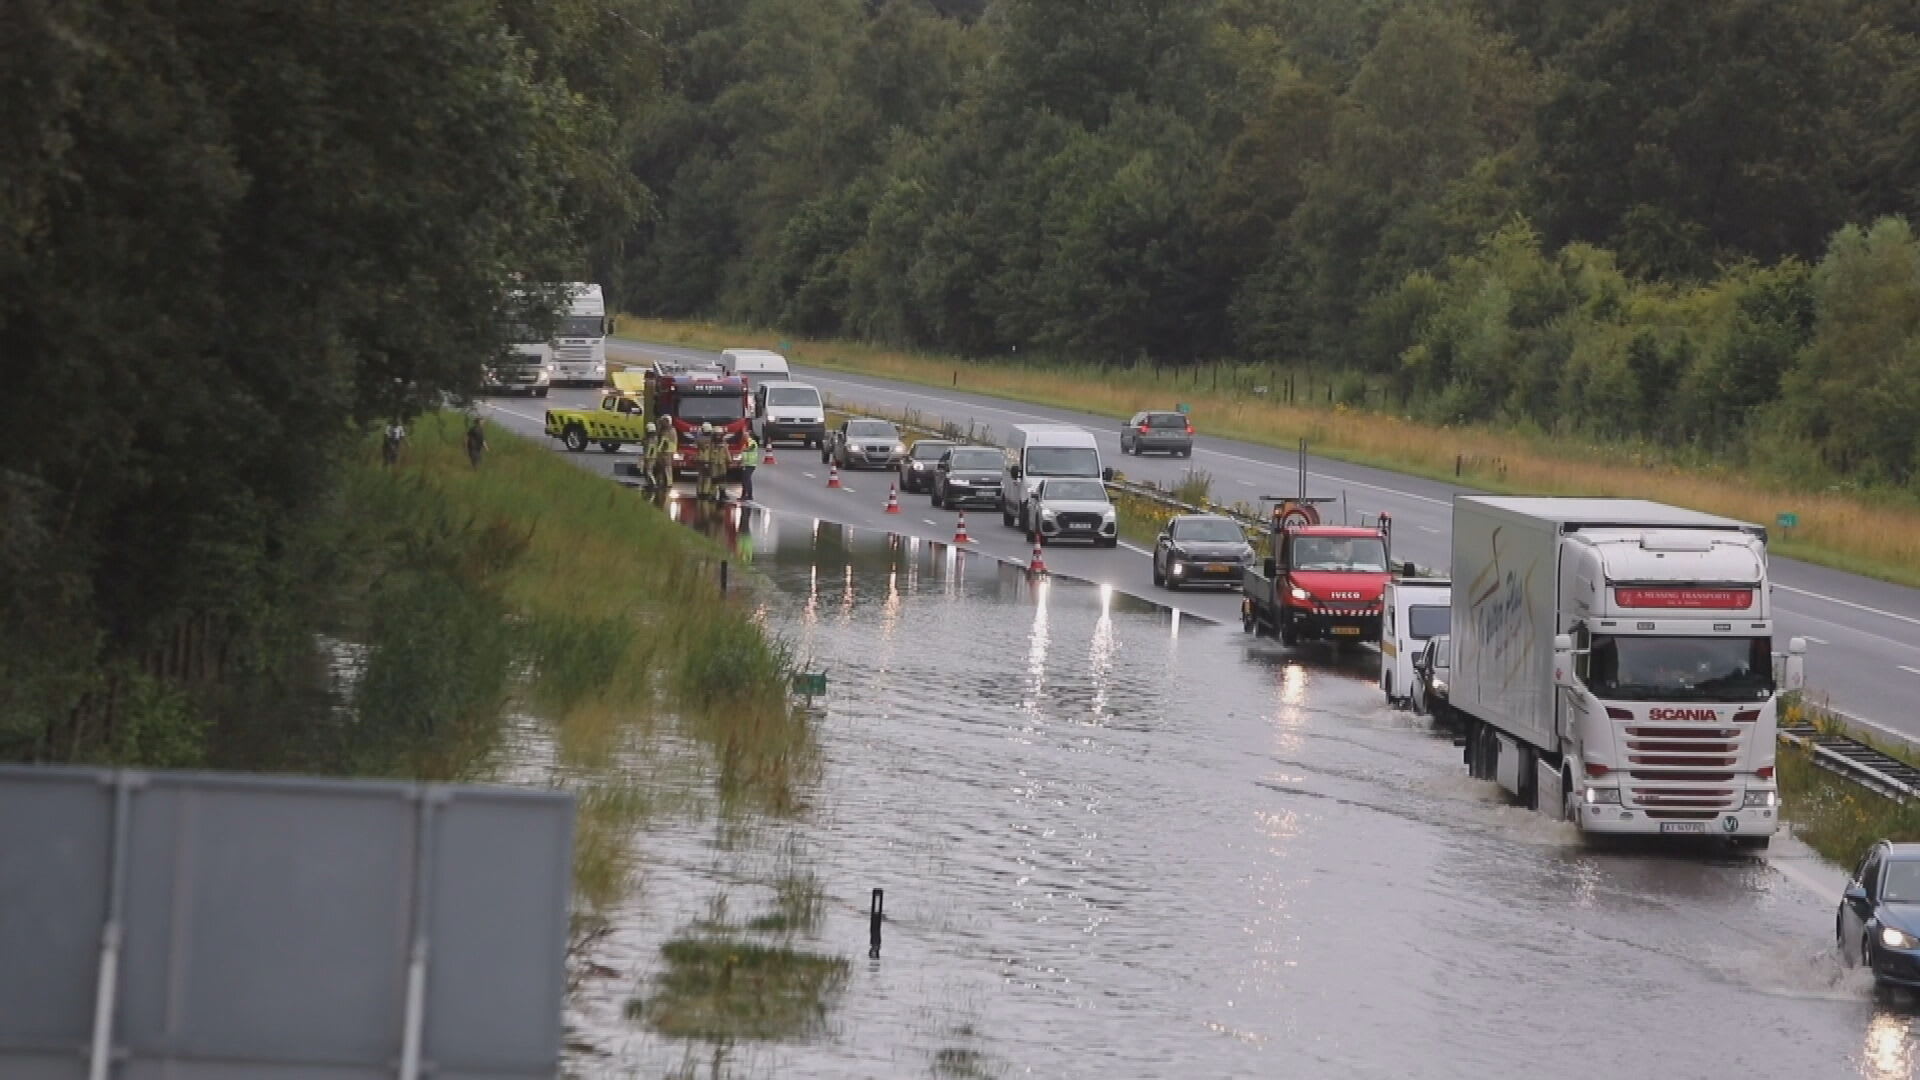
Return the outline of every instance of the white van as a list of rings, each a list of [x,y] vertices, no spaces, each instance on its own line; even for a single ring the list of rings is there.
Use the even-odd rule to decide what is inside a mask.
[[[809,447],[818,447],[824,442],[826,426],[824,404],[819,391],[813,385],[785,380],[772,380],[755,383],[751,399],[753,415],[758,418],[758,436],[762,445],[770,446],[777,440],[797,440]]]
[[[763,382],[790,379],[790,370],[786,360],[780,353],[760,349],[734,348],[722,352],[721,366],[727,373],[747,380],[749,388],[755,387]]]
[[[1010,430],[999,500],[1003,524],[1027,530],[1026,508],[1035,486],[1043,479],[1065,477],[1111,480],[1112,469],[1103,469],[1094,436],[1080,427],[1064,424],[1014,425]]]
[[[1450,630],[1450,581],[1438,578],[1396,578],[1386,584],[1383,596],[1382,638],[1380,644],[1381,664],[1379,684],[1390,704],[1403,705],[1409,703],[1414,681],[1413,663],[1429,638],[1448,634]]]

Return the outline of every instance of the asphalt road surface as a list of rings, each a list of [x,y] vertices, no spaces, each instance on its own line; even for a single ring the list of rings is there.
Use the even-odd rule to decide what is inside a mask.
[[[1920,719],[1906,695],[1920,691],[1920,591],[1778,557],[1772,561],[1774,614],[1782,648],[1790,635],[1809,640],[1808,681],[1817,696],[1850,715],[1920,740]],[[942,388],[794,367],[794,377],[816,385],[837,404],[917,411],[927,424],[989,425],[998,438],[1014,423],[1073,422],[1094,432],[1106,460],[1131,477],[1172,486],[1191,468],[1209,473],[1217,500],[1257,502],[1258,496],[1298,491],[1297,455],[1291,451],[1205,436],[1205,415],[1196,416],[1198,435],[1192,459],[1122,456],[1118,442],[1119,420]],[[1387,511],[1394,520],[1394,557],[1437,568],[1448,564],[1452,496],[1474,489],[1308,456],[1308,495],[1343,499],[1331,511],[1337,521],[1342,504],[1353,520]],[[759,502],[772,509],[942,541],[952,538],[952,513],[933,511],[923,495],[901,496],[902,515],[881,514],[891,474],[850,473],[839,491],[827,490],[817,454],[782,448],[777,464],[757,476]],[[1169,592],[1151,586],[1148,558],[1140,548],[1081,550],[1063,544],[1046,549],[1048,568],[1113,586],[1217,621],[1238,621],[1238,593]],[[986,552],[1024,560],[1031,549],[994,514],[969,515],[969,532]],[[608,357],[630,363],[716,359],[718,354],[682,347],[609,340]],[[538,434],[544,401],[495,399],[496,417],[519,430]],[[552,404],[584,402],[593,392],[555,390]]]

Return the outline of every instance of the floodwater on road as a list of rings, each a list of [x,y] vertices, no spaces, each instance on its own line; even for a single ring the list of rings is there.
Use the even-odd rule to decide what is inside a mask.
[[[608,975],[585,983],[571,1007],[569,1071],[576,1076],[1535,1077],[1542,1075],[1868,1077],[1914,1076],[1912,1003],[1883,1001],[1832,951],[1833,875],[1784,837],[1761,859],[1710,846],[1585,850],[1569,827],[1503,804],[1490,786],[1467,779],[1452,741],[1385,705],[1372,682],[1376,653],[1300,654],[1094,586],[1044,579],[951,547],[760,513],[748,523],[755,568],[774,582],[767,618],[830,683],[817,728],[823,762],[803,815],[748,827],[704,815],[661,816],[636,835],[642,881],[592,955]],[[798,866],[819,888],[817,911],[794,941],[843,965],[805,1033],[773,1039],[679,1037],[645,1003],[661,993],[662,945],[680,935],[767,909]],[[868,957],[872,889],[885,889],[884,946]]]

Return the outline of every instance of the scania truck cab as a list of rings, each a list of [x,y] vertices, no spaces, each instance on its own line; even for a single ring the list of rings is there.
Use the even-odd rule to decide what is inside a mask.
[[[1774,755],[1778,695],[1800,684],[1806,644],[1795,638],[1786,657],[1786,688],[1776,684],[1765,531],[1759,526],[1641,500],[1461,497],[1454,502],[1451,706],[1462,721],[1466,763],[1475,777],[1494,780],[1528,805],[1571,820],[1587,833],[1714,834],[1747,846],[1765,846],[1780,821]]]

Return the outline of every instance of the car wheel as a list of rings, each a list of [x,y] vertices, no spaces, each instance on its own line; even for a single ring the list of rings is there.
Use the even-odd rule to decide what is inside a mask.
[[[585,431],[577,425],[567,426],[563,433],[562,442],[567,450],[575,453],[584,452],[588,444],[588,440]]]
[[[1279,639],[1284,646],[1292,647],[1298,644],[1298,635],[1286,617],[1282,614],[1279,618],[1278,633]]]
[[[600,445],[604,452],[611,454],[619,451],[621,444],[617,442],[609,441],[602,441]]]
[[[549,394],[548,388],[539,388],[534,392],[536,397],[543,398],[547,398]]]
[[[941,491],[936,484],[931,488],[930,495],[931,506],[936,509],[943,509],[944,507]]]
[[[831,455],[827,451],[823,449],[821,455],[821,464],[830,464],[831,460]]]
[[[1111,549],[1118,547],[1118,540],[1116,536],[1115,538],[1109,538],[1098,540],[1099,546]]]
[[[1166,578],[1162,571],[1159,558],[1156,556],[1151,560],[1152,566],[1152,581],[1154,586],[1159,587],[1163,587],[1166,583]]]
[[[1007,527],[1016,527],[1016,522],[1015,517],[1011,509],[1002,500],[1001,505],[1001,514],[1003,521],[1003,525]]]

